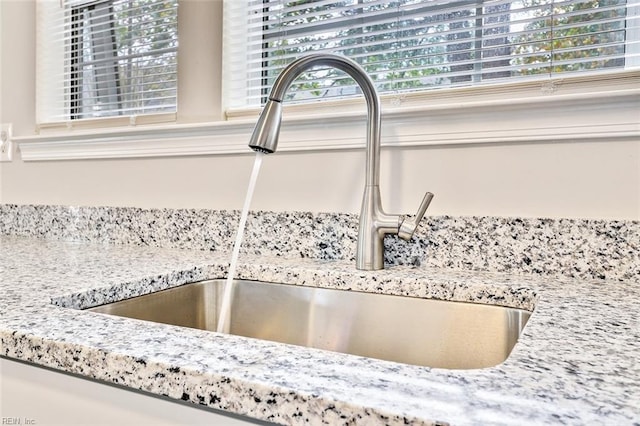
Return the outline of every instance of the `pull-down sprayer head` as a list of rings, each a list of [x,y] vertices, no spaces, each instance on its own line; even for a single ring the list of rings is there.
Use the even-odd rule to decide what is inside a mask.
[[[264,108],[255,127],[248,146],[255,151],[258,151],[266,154],[275,152],[277,148],[279,134],[282,115],[282,104],[280,101],[269,99]]]

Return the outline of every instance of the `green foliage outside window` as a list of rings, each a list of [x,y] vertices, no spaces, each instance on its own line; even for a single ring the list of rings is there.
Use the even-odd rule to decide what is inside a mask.
[[[327,5],[307,0],[283,2],[283,7],[265,24],[263,73],[265,90],[270,87],[282,68],[295,58],[308,53],[323,51],[343,54],[354,59],[362,65],[381,92],[416,90],[460,84],[470,84],[519,76],[562,73],[624,66],[626,0],[596,0],[576,2],[562,2],[547,0],[522,0],[500,4],[478,1],[461,2],[457,10],[433,6],[430,12],[406,20],[401,9],[405,6],[430,5],[429,1],[405,0],[369,4],[366,0],[334,2]],[[346,94],[339,88],[353,88],[353,81],[338,70],[320,70],[302,75],[289,93],[290,99],[304,99]],[[383,23],[367,22],[367,17],[386,12],[397,13],[397,19]],[[341,26],[331,25],[336,19],[345,23]],[[337,8],[353,4],[352,9],[342,10]],[[310,28],[307,33],[300,28]]]

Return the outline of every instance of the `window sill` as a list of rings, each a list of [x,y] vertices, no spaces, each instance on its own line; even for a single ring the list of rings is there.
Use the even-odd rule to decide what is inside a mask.
[[[640,71],[620,73],[594,82],[594,77],[511,85],[501,88],[470,88],[457,91],[438,91],[426,95],[408,96],[401,106],[394,105],[394,97],[383,97],[382,120],[382,147],[412,147],[432,145],[522,143],[554,141],[637,140],[640,135],[640,125],[638,117]],[[228,121],[205,123],[144,126],[109,129],[80,130],[57,134],[15,137],[24,161],[180,156],[252,153],[246,145],[256,121],[258,110],[247,110],[230,114]],[[334,150],[364,147],[366,120],[362,99],[357,98],[340,103],[342,109],[332,107],[330,102],[306,105],[286,106],[278,151]],[[320,104],[322,109],[329,106],[333,112],[316,112]],[[590,90],[579,87],[588,83]]]

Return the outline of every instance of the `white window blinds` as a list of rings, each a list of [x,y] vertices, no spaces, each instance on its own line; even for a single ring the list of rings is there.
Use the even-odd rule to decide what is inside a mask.
[[[42,0],[38,4],[37,86],[38,123],[47,123],[90,118],[137,115],[153,113],[175,112],[177,91],[177,0],[63,0],[59,1]]]
[[[228,1],[225,5],[226,16],[225,45],[227,104],[232,108],[255,106],[263,102],[274,80],[283,68],[295,58],[310,52],[329,52],[343,54],[359,62],[376,84],[380,92],[399,92],[526,79],[628,68],[638,65],[640,56],[639,0],[508,0],[480,1],[401,0],[393,1],[365,0],[320,0],[316,1],[250,0],[246,2]],[[302,75],[289,91],[289,100],[306,100],[346,96],[357,93],[358,89],[347,75],[332,69],[319,70]]]

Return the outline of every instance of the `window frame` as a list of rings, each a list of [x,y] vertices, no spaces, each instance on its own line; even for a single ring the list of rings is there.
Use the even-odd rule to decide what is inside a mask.
[[[174,106],[162,104],[158,106],[132,106],[131,91],[123,91],[127,86],[120,63],[123,59],[129,61],[147,57],[154,61],[159,55],[174,54],[170,66],[176,66],[178,48],[172,45],[140,52],[134,52],[123,57],[117,55],[118,47],[114,20],[117,14],[115,0],[67,0],[68,4],[46,0],[36,0],[36,24],[37,44],[43,51],[36,50],[36,132],[63,131],[67,129],[108,128],[143,123],[176,122],[177,111],[166,112],[162,110]],[[109,106],[117,105],[106,109],[104,116],[90,111],[85,111],[84,80],[87,76],[96,80],[94,86],[89,89],[103,93],[93,96],[93,100],[101,98],[105,92]],[[66,43],[49,43],[49,31],[61,31],[59,24],[51,25],[48,21],[63,20],[68,23],[64,31],[69,33],[59,39]],[[96,25],[108,24],[111,28],[100,29],[94,34],[91,30],[84,34],[86,21],[94,21],[96,19],[103,20]],[[90,50],[92,57],[97,51],[102,57],[86,59],[82,57],[87,43],[91,46]],[[43,100],[66,105],[59,111],[47,107]],[[60,75],[59,84],[51,84],[48,80],[50,73]],[[67,115],[65,120],[50,119],[51,115]],[[161,89],[176,92],[172,99],[177,99],[177,83],[175,88]],[[60,84],[68,85],[64,91],[59,90]],[[87,27],[92,28],[97,24],[90,22]],[[152,113],[137,112],[156,109]],[[92,12],[97,12],[98,16],[91,16]],[[141,84],[149,84],[146,78]],[[176,39],[170,38],[170,43]],[[139,100],[134,96],[133,101]]]

